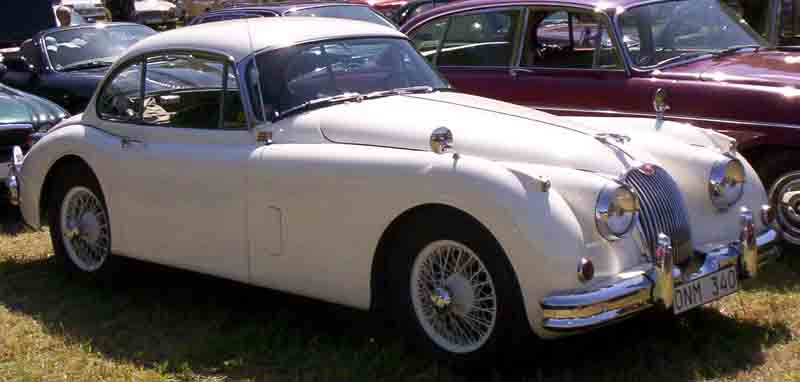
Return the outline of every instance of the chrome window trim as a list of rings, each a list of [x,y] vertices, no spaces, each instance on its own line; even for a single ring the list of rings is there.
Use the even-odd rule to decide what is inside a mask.
[[[771,127],[795,129],[800,129],[800,125],[796,124],[788,124],[765,122],[740,120],[732,119],[712,118],[708,118],[685,116],[671,114],[666,116],[667,120],[675,119],[690,122],[695,121],[739,125],[765,127]],[[655,118],[657,114],[651,113],[624,112],[612,110],[597,110],[570,108],[539,106],[527,106],[542,111],[557,111],[579,113],[608,115],[613,116],[615,115],[620,116],[650,118]]]
[[[0,131],[19,130],[33,130],[33,124],[27,123],[11,123],[9,124],[0,124]]]
[[[104,121],[111,120],[103,117],[98,109],[98,104],[99,98],[113,79],[124,69],[138,62],[142,65],[139,95],[140,97],[140,102],[144,103],[144,95],[147,66],[147,59],[155,56],[173,54],[201,56],[210,57],[218,60],[226,66],[237,68],[233,71],[242,96],[242,81],[239,75],[239,67],[234,57],[226,53],[210,49],[205,50],[199,49],[189,49],[176,48],[172,49],[161,49],[144,52],[140,54],[115,63],[111,69],[98,86],[99,90],[90,102],[94,104],[94,112],[97,118]],[[251,115],[247,111],[247,105],[243,105],[245,111],[247,130],[249,130],[255,125]],[[149,126],[138,119],[134,121],[113,121],[119,123],[132,124],[144,126]],[[241,129],[219,129],[219,131],[244,131]],[[144,111],[143,104],[140,107],[140,114]],[[141,114],[136,117],[141,119]]]
[[[239,81],[239,85],[242,99],[247,117],[249,130],[254,130],[257,125],[261,122],[256,116],[256,111],[253,109],[251,97],[257,96],[262,106],[261,115],[263,123],[271,124],[272,123],[263,113],[263,98],[261,94],[260,74],[258,78],[256,86],[258,91],[258,95],[251,95],[249,91],[247,72],[247,68],[251,64],[259,71],[257,60],[253,56],[245,59],[236,64],[236,69],[239,78],[244,79],[243,81]]]
[[[419,21],[410,29],[405,34],[409,36],[423,26],[435,20],[456,15],[470,14],[497,7],[496,9],[510,9],[523,8],[524,12],[523,28],[518,37],[519,40],[516,48],[520,51],[513,53],[517,56],[516,60],[512,59],[510,69],[521,69],[521,62],[526,31],[528,26],[528,22],[531,8],[546,8],[569,9],[593,13],[600,13],[605,17],[608,24],[609,36],[613,42],[622,65],[621,69],[611,69],[593,68],[589,69],[553,68],[541,67],[538,69],[555,70],[586,70],[610,72],[624,72],[629,78],[632,74],[632,68],[631,63],[620,43],[622,41],[621,37],[618,33],[615,19],[606,13],[584,5],[568,3],[564,4],[556,4],[544,2],[537,4],[533,4],[525,1],[507,4],[498,7],[492,4],[485,4],[451,10],[433,15]],[[446,35],[444,35],[440,45],[444,42]],[[438,68],[439,66],[435,60],[434,65]],[[449,25],[450,20],[448,20],[448,29]]]
[[[624,72],[629,78],[631,75],[631,71],[627,61],[622,52],[622,47],[620,44],[621,39],[617,35],[617,29],[613,18],[609,16],[606,12],[591,8],[571,4],[561,5],[543,3],[545,4],[531,4],[526,7],[527,10],[525,22],[525,29],[521,35],[523,40],[520,44],[520,48],[519,59],[514,69],[527,69],[535,72],[539,70],[546,70],[565,71],[574,70],[603,72]],[[531,9],[558,10],[563,10],[570,14],[570,12],[580,12],[592,14],[599,14],[605,17],[606,25],[606,29],[611,40],[621,67],[616,69],[598,68],[567,68],[536,66],[521,66],[521,60],[524,53],[523,49],[525,36],[525,31],[527,31],[528,21]]]
[[[437,49],[435,58],[432,64],[437,68],[450,68],[457,67],[478,69],[481,68],[500,68],[507,70],[514,67],[515,60],[515,56],[520,55],[516,51],[521,49],[521,42],[520,38],[524,33],[524,29],[519,31],[520,21],[515,24],[515,32],[518,36],[510,41],[512,45],[512,53],[508,61],[508,65],[504,66],[478,66],[456,65],[450,66],[438,65],[438,60],[441,54],[442,47],[447,40],[447,35],[450,29],[454,17],[462,16],[466,16],[488,12],[518,11],[522,19],[522,25],[527,22],[527,7],[516,5],[504,5],[496,7],[486,7],[481,9],[477,9],[455,14],[450,14],[447,23],[444,33]],[[411,31],[406,34],[410,35]]]

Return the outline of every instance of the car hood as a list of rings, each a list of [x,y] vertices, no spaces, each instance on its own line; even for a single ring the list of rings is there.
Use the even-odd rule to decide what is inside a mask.
[[[656,72],[657,77],[689,76],[707,81],[719,81],[728,83],[783,87],[787,86],[800,87],[800,52],[770,50],[755,52],[743,52],[723,57],[697,61],[684,65],[677,66]]]
[[[166,12],[170,10],[175,8],[175,5],[167,1],[159,0],[139,0],[135,2],[135,8],[137,12],[150,11],[155,11]]]
[[[51,102],[36,96],[2,85],[0,85],[0,124],[25,124],[38,125],[45,122],[54,123],[66,116],[67,114],[62,108]]]
[[[317,110],[319,126],[325,137],[332,142],[390,147],[430,151],[430,135],[437,127],[447,127],[453,133],[455,151],[463,155],[472,155],[496,161],[539,164],[596,172],[617,176],[627,171],[637,162],[653,162],[652,156],[633,142],[607,144],[594,137],[601,132],[575,122],[531,109],[503,102],[455,92],[438,92],[424,95],[394,96],[350,103]]]

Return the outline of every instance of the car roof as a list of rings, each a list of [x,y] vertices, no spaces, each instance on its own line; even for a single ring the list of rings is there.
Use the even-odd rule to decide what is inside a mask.
[[[314,17],[270,17],[264,18],[242,19],[200,24],[168,31],[151,36],[133,45],[118,62],[123,62],[131,57],[155,51],[180,49],[213,52],[230,56],[237,62],[258,51],[293,45],[309,41],[358,37],[383,37],[406,38],[403,34],[394,29],[367,22],[341,19]]]
[[[209,11],[205,15],[211,15],[220,13],[235,12],[248,12],[271,11],[282,15],[290,10],[294,10],[314,8],[330,6],[354,6],[367,7],[367,4],[345,1],[312,1],[305,0],[301,1],[288,1],[277,3],[260,5],[238,6]]]
[[[412,26],[417,24],[418,20],[427,19],[441,14],[461,11],[467,9],[519,5],[541,5],[568,6],[584,8],[615,9],[619,7],[628,8],[640,4],[653,1],[654,0],[611,0],[607,1],[589,0],[468,0],[466,1],[457,1],[429,10],[410,20],[406,25]]]

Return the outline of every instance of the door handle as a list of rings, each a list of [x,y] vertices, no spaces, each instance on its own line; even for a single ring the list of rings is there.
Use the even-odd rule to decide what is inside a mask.
[[[509,70],[509,74],[513,77],[515,77],[522,73],[523,74],[531,74],[535,73],[535,71],[531,69],[523,68],[515,67],[517,68],[510,68]]]
[[[122,137],[120,141],[121,147],[121,148],[125,149],[133,147],[131,146],[139,145],[143,144],[143,142],[139,140],[127,137]]]

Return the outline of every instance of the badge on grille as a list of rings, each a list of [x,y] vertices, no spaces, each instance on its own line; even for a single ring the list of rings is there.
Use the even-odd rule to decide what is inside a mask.
[[[654,174],[655,172],[655,166],[652,164],[647,163],[649,164],[645,164],[640,167],[639,166],[639,171],[644,174],[650,176]]]

